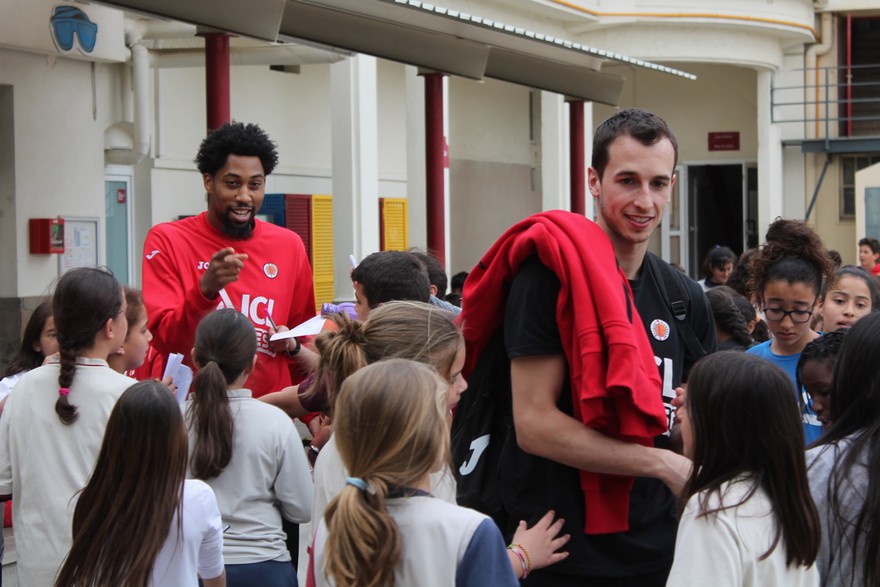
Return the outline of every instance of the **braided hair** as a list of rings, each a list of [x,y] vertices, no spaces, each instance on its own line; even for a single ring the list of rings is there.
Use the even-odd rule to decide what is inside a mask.
[[[64,274],[58,282],[53,299],[53,312],[57,333],[60,365],[59,378],[59,395],[54,409],[64,424],[71,424],[78,419],[77,407],[70,403],[68,393],[75,377],[76,358],[80,351],[94,345],[99,331],[111,320],[119,315],[123,307],[123,294],[120,284],[110,272],[102,268],[83,267],[74,269]]]

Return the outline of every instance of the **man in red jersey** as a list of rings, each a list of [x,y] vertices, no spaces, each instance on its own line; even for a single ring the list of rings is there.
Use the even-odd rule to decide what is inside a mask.
[[[258,343],[256,369],[245,384],[257,397],[290,385],[289,360],[308,360],[295,338],[270,343],[269,339],[275,332],[300,323],[315,315],[315,302],[311,269],[302,240],[296,233],[255,218],[264,199],[266,178],[276,167],[278,160],[277,150],[264,131],[257,125],[231,122],[209,133],[202,143],[195,161],[202,176],[207,196],[207,211],[197,216],[156,225],[149,231],[144,244],[143,291],[154,339],[153,344],[162,354],[181,353],[190,366],[196,326],[205,314],[215,309],[229,307],[241,311],[254,325]]]

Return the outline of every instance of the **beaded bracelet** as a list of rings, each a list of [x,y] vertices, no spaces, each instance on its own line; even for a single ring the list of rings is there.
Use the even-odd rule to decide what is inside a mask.
[[[523,573],[521,579],[525,580],[531,569],[531,561],[527,551],[523,546],[517,543],[514,543],[508,546],[508,549],[512,551],[517,557],[519,559],[522,566]]]

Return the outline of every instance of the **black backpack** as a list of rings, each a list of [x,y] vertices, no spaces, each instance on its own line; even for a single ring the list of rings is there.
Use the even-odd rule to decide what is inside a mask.
[[[693,330],[687,318],[688,309],[691,305],[691,299],[686,284],[682,281],[688,278],[682,273],[649,251],[646,253],[645,266],[654,275],[658,277],[657,282],[666,303],[674,316],[686,348],[686,354],[690,359],[690,365],[708,354]]]

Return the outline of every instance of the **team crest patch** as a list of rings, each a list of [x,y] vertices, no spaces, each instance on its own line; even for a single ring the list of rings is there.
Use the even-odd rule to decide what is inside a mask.
[[[656,319],[651,323],[650,328],[651,332],[654,338],[659,341],[664,341],[668,339],[670,334],[670,329],[669,324],[664,321],[659,319]]]
[[[263,268],[264,273],[268,278],[273,279],[278,276],[278,267],[273,263],[269,262],[264,265]]]

